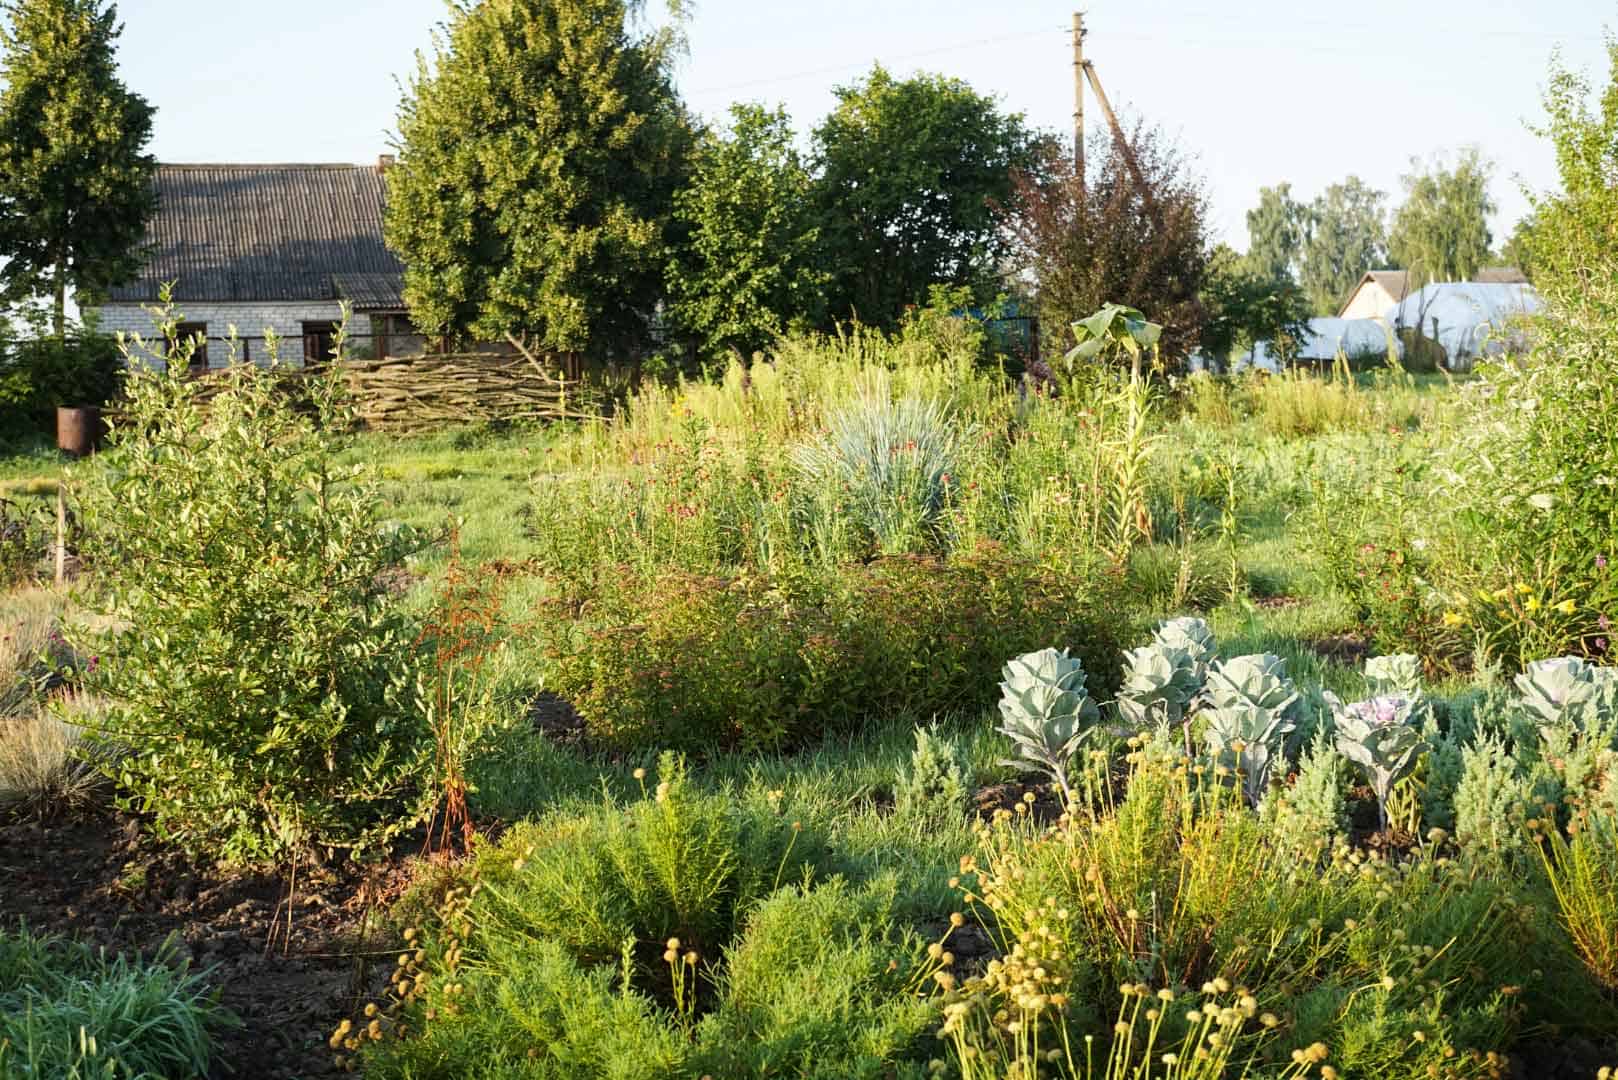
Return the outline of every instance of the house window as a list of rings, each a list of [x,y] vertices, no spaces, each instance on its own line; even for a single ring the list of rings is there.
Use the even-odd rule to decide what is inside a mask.
[[[337,334],[339,329],[339,323],[332,321],[306,321],[302,323],[303,341],[303,361],[306,366],[322,364],[335,359]]]
[[[183,356],[183,348],[189,343],[195,341],[195,348],[189,359],[188,370],[195,372],[205,371],[209,368],[207,348],[207,324],[203,322],[185,322],[177,325],[168,356],[173,357]]]

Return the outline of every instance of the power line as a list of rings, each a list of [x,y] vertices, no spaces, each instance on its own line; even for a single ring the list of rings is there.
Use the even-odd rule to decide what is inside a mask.
[[[1068,26],[974,40],[885,58],[876,58],[876,62],[896,63],[926,57],[1050,35],[1058,30],[1065,35],[1070,33]],[[834,66],[753,80],[724,86],[706,88],[689,91],[692,95],[723,93],[759,86],[835,74],[865,66],[865,61],[856,61]]]

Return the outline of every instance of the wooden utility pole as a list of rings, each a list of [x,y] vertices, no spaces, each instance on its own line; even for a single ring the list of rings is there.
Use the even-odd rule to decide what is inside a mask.
[[[1084,116],[1084,83],[1086,66],[1083,54],[1083,13],[1075,11],[1072,17],[1074,68],[1074,157],[1076,174],[1080,184],[1084,183],[1085,171]]]
[[[1158,208],[1125,132],[1118,120],[1103,89],[1093,64],[1085,61],[1084,71],[1096,95],[1120,153],[1122,154],[1148,210],[1161,227],[1162,222]]]

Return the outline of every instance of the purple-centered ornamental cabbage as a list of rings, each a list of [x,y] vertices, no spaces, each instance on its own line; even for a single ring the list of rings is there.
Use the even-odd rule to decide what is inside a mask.
[[[1388,803],[1394,786],[1413,771],[1427,745],[1418,728],[1421,700],[1399,696],[1379,696],[1345,705],[1336,695],[1328,691],[1324,696],[1335,717],[1337,750],[1357,767],[1376,793],[1381,824],[1386,829]]]

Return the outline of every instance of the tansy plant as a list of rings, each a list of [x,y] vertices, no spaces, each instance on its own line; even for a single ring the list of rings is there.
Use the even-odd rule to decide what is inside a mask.
[[[1080,660],[1052,647],[1020,656],[1008,662],[1003,669],[1002,696],[999,707],[1004,723],[998,730],[1012,740],[1019,759],[1003,763],[1046,773],[1061,789],[1066,803],[1071,801],[1072,793],[1067,776],[1072,760],[1099,720],[1099,711],[1086,686],[1087,676]]]
[[[1241,773],[1245,796],[1255,806],[1268,788],[1273,765],[1285,759],[1284,740],[1296,730],[1300,709],[1300,697],[1284,669],[1284,660],[1272,654],[1254,654],[1214,663],[1209,670],[1205,693],[1207,702],[1199,714],[1208,720],[1204,737],[1216,765]]]

